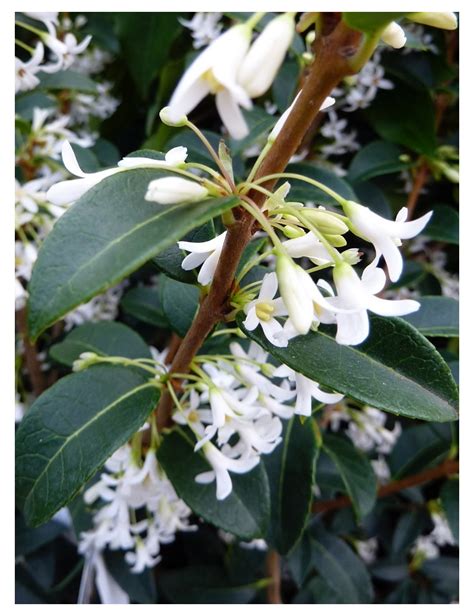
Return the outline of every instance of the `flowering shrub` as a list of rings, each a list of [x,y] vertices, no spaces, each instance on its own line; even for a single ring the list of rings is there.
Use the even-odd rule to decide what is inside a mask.
[[[453,13],[289,13],[99,14],[17,13],[16,18],[16,303],[18,328],[16,413],[17,527],[17,602],[89,603],[449,603],[457,600],[457,417],[457,220],[456,17]]]

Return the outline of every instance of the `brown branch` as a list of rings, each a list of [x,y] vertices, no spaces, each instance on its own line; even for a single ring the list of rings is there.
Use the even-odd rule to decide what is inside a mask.
[[[406,205],[408,212],[408,219],[411,220],[420,196],[423,189],[425,185],[429,178],[429,168],[426,162],[422,161],[419,166],[415,175],[412,188],[409,194]]]
[[[24,357],[27,370],[33,392],[38,397],[44,390],[46,385],[44,373],[42,371],[40,362],[37,357],[38,351],[36,344],[29,341],[27,333],[26,309],[24,308],[16,312],[16,319],[19,331],[22,338],[24,350]]]
[[[280,555],[274,550],[269,550],[266,559],[266,570],[267,576],[271,581],[267,587],[267,602],[271,604],[281,604],[283,603],[281,595],[281,576]]]
[[[267,175],[284,171],[292,155],[296,152],[306,133],[311,126],[324,100],[344,77],[353,73],[348,60],[356,51],[362,35],[348,28],[336,13],[324,14],[330,34],[317,38],[315,45],[315,59],[298,99],[275,142],[256,174],[256,179]],[[193,323],[176,354],[170,369],[170,373],[184,373],[188,371],[191,361],[214,326],[223,319],[228,309],[228,301],[233,288],[235,273],[244,249],[251,238],[254,228],[254,218],[247,212],[234,209],[237,220],[228,229],[226,238],[209,293],[203,301]],[[165,391],[156,410],[156,421],[158,429],[170,425],[173,403],[170,394]],[[251,191],[248,196],[259,206],[263,205],[266,196],[257,191]],[[270,189],[275,185],[276,180],[265,183],[266,188]]]
[[[406,489],[412,487],[447,476],[458,473],[459,469],[459,462],[456,460],[446,460],[437,466],[399,480],[393,481],[379,488],[377,492],[377,498],[383,498]],[[325,501],[315,502],[312,507],[313,513],[325,513],[329,511],[340,509],[351,505],[351,501],[349,497],[345,496]]]

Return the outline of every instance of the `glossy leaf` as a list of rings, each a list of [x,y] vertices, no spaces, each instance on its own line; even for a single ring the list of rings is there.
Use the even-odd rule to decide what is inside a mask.
[[[427,226],[423,231],[423,234],[433,240],[454,244],[459,244],[459,214],[452,206],[442,205],[436,205],[432,208],[433,214]]]
[[[249,333],[243,326],[241,317],[238,318],[239,325],[247,335],[268,351],[279,361],[289,366],[298,372],[330,388],[377,408],[409,417],[433,421],[449,421],[457,418],[457,388],[448,367],[434,347],[413,327],[401,319],[371,316],[371,336],[363,343],[355,347],[340,345],[335,342],[333,328],[321,327],[319,331],[292,339],[286,348],[276,348],[268,341],[259,328]]]
[[[101,355],[134,358],[150,358],[151,354],[148,346],[136,332],[121,323],[110,321],[104,321],[96,323],[86,323],[75,328],[60,342],[52,346],[49,351],[50,356],[56,361],[70,367],[82,352],[92,352]]]
[[[396,479],[405,476],[416,473],[427,467],[434,466],[446,458],[451,446],[451,430],[449,425],[424,424],[407,427],[402,433],[391,453],[388,459],[389,465]]]
[[[358,151],[352,160],[348,170],[348,174],[347,178],[351,183],[356,182],[363,182],[375,177],[398,172],[409,167],[409,164],[400,160],[403,151],[393,143],[382,141],[373,141]]]
[[[339,596],[339,602],[348,604],[367,603],[372,602],[373,592],[369,574],[363,562],[349,547],[342,539],[328,533],[319,524],[310,530],[310,536],[312,550],[313,564],[326,584]]]
[[[376,498],[376,488],[377,490],[376,478],[371,465],[369,459],[357,450],[351,442],[339,436],[326,434],[324,437],[323,446],[324,451],[328,454],[338,470],[343,481],[347,492],[351,499],[357,516],[359,518],[369,513],[374,505]]]
[[[419,299],[421,305],[418,311],[402,318],[414,326],[425,336],[454,337],[459,336],[459,302],[453,298],[440,296],[426,296]]]
[[[206,200],[202,202],[165,206],[143,199],[150,180],[170,173],[148,169],[134,169],[121,172],[105,179],[91,189],[61,217],[43,244],[33,271],[29,287],[29,331],[32,338],[36,338],[42,331],[70,310],[118,282],[164,249],[173,244],[192,228],[199,225],[235,205],[237,199],[233,197]]]
[[[159,397],[158,389],[141,372],[119,366],[99,366],[68,376],[59,381],[36,400],[18,428],[16,435],[16,457],[17,497],[24,509],[27,524],[37,525],[49,519],[55,512],[72,499],[77,492],[102,465],[108,457],[130,438],[141,426],[155,406]]]
[[[160,295],[161,301],[161,308],[164,315],[171,328],[181,337],[185,336],[193,320],[199,304],[199,289],[193,285],[180,282],[164,276],[160,278],[161,291]]]
[[[161,328],[166,328],[168,324],[167,320],[162,310],[160,289],[156,286],[139,286],[127,291],[122,298],[120,304],[124,312],[132,316],[145,323]]]
[[[447,518],[451,530],[456,541],[459,541],[459,479],[449,479],[443,486],[440,493],[441,503]]]
[[[39,88],[49,90],[75,90],[90,93],[97,93],[97,86],[95,82],[86,75],[68,69],[66,70],[53,73],[44,73],[41,71],[36,75],[40,80]]]
[[[283,442],[270,454],[262,457],[269,481],[271,504],[271,513],[269,531],[267,537],[267,542],[274,546],[280,554],[288,553],[303,533],[310,511],[312,499],[312,489],[314,481],[314,471],[317,448],[314,431],[312,425],[312,420],[308,419],[302,424],[300,417],[294,416],[286,423],[284,432],[282,436]]]
[[[195,513],[216,526],[234,534],[243,539],[262,537],[265,533],[270,512],[270,499],[268,481],[262,464],[248,473],[242,475],[231,473],[233,489],[230,495],[225,499],[220,501],[216,499],[215,483],[207,484],[199,484],[194,480],[197,474],[211,470],[209,465],[202,454],[194,452],[195,442],[189,432],[176,428],[165,436],[157,454],[159,461],[173,485],[179,497],[183,499]]]

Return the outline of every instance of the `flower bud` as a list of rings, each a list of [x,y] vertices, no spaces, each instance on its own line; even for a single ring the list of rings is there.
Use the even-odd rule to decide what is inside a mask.
[[[416,13],[410,13],[408,16],[409,19],[417,23],[447,30],[455,30],[458,26],[456,14],[452,12],[420,12]]]
[[[167,177],[154,180],[149,183],[147,192],[144,198],[148,201],[152,201],[164,205],[182,203],[203,200],[208,194],[208,190],[202,185],[192,181],[178,177]]]
[[[293,225],[286,225],[282,230],[285,236],[289,238],[289,239],[293,239],[304,236],[305,235],[305,231],[301,228],[297,226]]]
[[[406,42],[406,36],[403,30],[399,24],[395,22],[391,22],[383,31],[381,35],[381,40],[388,45],[396,49],[402,48]]]
[[[325,238],[332,246],[337,247],[342,247],[347,245],[347,241],[344,237],[340,235],[335,235],[327,234],[326,233]]]
[[[95,363],[99,360],[99,356],[95,353],[91,352],[84,352],[79,355],[79,358],[74,361],[72,368],[73,372],[77,372],[85,369],[89,367]]]
[[[305,218],[308,218],[318,229],[322,234],[339,235],[346,233],[349,229],[343,220],[325,210],[310,208],[306,208],[304,211]]]
[[[251,98],[257,98],[266,92],[273,82],[294,36],[294,20],[292,14],[286,13],[272,20],[264,29],[251,46],[243,61],[238,73],[238,82]]]
[[[166,125],[174,127],[181,127],[186,125],[188,121],[187,115],[181,113],[177,113],[172,106],[166,106],[160,110],[159,115],[162,122]]]
[[[341,253],[341,255],[344,261],[350,265],[355,265],[360,262],[361,258],[361,254],[357,248],[351,248]]]

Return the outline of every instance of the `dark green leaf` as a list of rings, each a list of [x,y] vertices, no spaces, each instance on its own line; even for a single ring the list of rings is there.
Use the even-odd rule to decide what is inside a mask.
[[[422,533],[427,521],[427,514],[423,511],[408,511],[399,517],[392,539],[392,553],[395,555],[401,554],[407,550]]]
[[[393,217],[392,209],[389,202],[386,197],[385,193],[373,182],[365,181],[367,182],[358,182],[352,185],[358,197],[358,202],[366,206],[379,215],[389,219]]]
[[[298,592],[298,593],[292,601],[295,604],[339,604],[343,603],[340,594],[334,590],[321,577],[315,577],[309,581],[303,589]]]
[[[433,214],[427,227],[423,230],[423,234],[433,240],[454,244],[459,244],[459,214],[453,207],[446,205],[435,205],[433,208]]]
[[[391,290],[398,289],[407,286],[413,287],[417,284],[421,282],[426,276],[426,271],[422,264],[416,261],[405,261],[403,270],[402,274],[400,278],[397,282],[390,285],[389,288]]]
[[[382,141],[373,141],[358,151],[352,160],[348,170],[348,174],[347,179],[351,182],[362,182],[378,176],[398,172],[409,167],[409,164],[400,160],[403,151],[393,143]]]
[[[86,173],[96,172],[96,171],[100,170],[100,164],[95,154],[91,148],[85,148],[77,144],[70,144],[75,154],[79,164],[80,168]]]
[[[129,565],[125,562],[123,551],[104,551],[104,557],[108,571],[119,585],[129,596],[132,601],[142,604],[156,603],[156,587],[155,580],[152,569],[146,568],[141,574],[132,573]]]
[[[433,155],[436,148],[435,115],[433,100],[428,90],[411,87],[405,84],[397,83],[393,91],[380,91],[376,99],[365,113],[373,127],[383,139],[403,145],[420,154]]]
[[[428,296],[418,299],[421,305],[418,311],[402,318],[415,326],[424,336],[455,337],[459,336],[459,302],[451,297],[435,296]]]
[[[17,498],[24,508],[27,524],[38,525],[46,521],[60,508],[72,499],[77,492],[115,450],[128,440],[141,426],[156,405],[159,395],[155,385],[147,381],[141,372],[119,366],[95,366],[88,370],[67,376],[59,381],[36,400],[18,428],[16,435],[16,456]]]
[[[175,570],[162,572],[158,578],[160,590],[172,603],[187,604],[229,604],[240,604],[247,603],[255,596],[256,590],[251,585],[233,586],[222,568],[206,565],[208,566],[190,566]]]
[[[392,21],[396,21],[409,13],[397,12],[342,12],[343,19],[349,27],[370,34],[383,30]]]
[[[338,596],[341,603],[349,604],[368,603],[372,601],[373,592],[370,577],[364,563],[349,547],[344,541],[337,537],[328,533],[319,524],[310,530],[310,537],[312,546],[313,564],[325,582]]]
[[[233,487],[231,494],[225,499],[220,501],[216,499],[215,483],[207,484],[199,484],[194,480],[197,474],[211,470],[209,465],[201,453],[195,453],[193,437],[187,432],[176,428],[165,437],[158,451],[158,459],[178,494],[195,513],[216,526],[245,539],[264,536],[270,512],[270,497],[267,477],[262,464],[248,473],[240,475],[236,474],[231,475]]]
[[[161,301],[161,294],[159,288],[155,286],[145,287],[147,286],[139,286],[126,292],[122,298],[120,304],[124,312],[148,324],[161,328],[167,328],[168,322],[162,310]]]
[[[281,554],[287,554],[298,540],[303,532],[309,515],[312,498],[312,489],[314,477],[315,458],[317,454],[317,449],[314,431],[310,419],[302,423],[299,417],[294,416],[287,423],[282,437],[283,441],[272,454],[262,457],[270,484],[271,513],[269,531],[266,540]]]
[[[97,93],[97,86],[95,82],[87,76],[81,73],[75,72],[71,70],[66,70],[53,73],[44,73],[40,71],[36,76],[40,79],[39,89],[54,90],[74,90],[91,93]]]
[[[181,337],[185,336],[193,320],[199,304],[199,289],[193,285],[180,282],[164,276],[160,276],[161,294],[161,307],[164,315],[171,328]]]
[[[145,169],[134,169],[121,172],[105,179],[91,189],[62,216],[44,242],[33,271],[29,287],[29,329],[31,337],[35,338],[45,329],[70,310],[118,282],[154,256],[181,238],[185,233],[235,205],[238,198],[232,197],[206,200],[202,202],[164,206],[144,200],[149,181],[170,173]]]
[[[167,60],[169,49],[173,40],[181,27],[178,20],[179,14],[172,12],[128,12],[117,14],[117,25],[118,35],[121,42],[124,57],[140,95],[145,98],[152,80],[157,76],[163,63]]]
[[[272,85],[272,96],[274,101],[277,106],[280,113],[283,113],[291,104],[294,98],[300,70],[297,62],[293,59],[284,62],[281,67]]]
[[[16,512],[15,519],[15,553],[16,557],[23,555],[27,555],[35,551],[46,544],[48,544],[67,530],[62,524],[52,520],[36,528],[32,529],[26,525],[22,515]]]
[[[138,334],[128,327],[118,322],[103,321],[96,323],[86,323],[74,329],[60,342],[51,347],[49,353],[54,360],[70,367],[82,352],[93,352],[99,355],[112,356],[119,356],[131,358],[151,358],[149,347]]]
[[[446,556],[442,556],[436,559],[426,560],[423,564],[421,570],[429,579],[433,587],[437,591],[454,599],[458,597],[459,589],[459,562],[458,558]]]
[[[451,447],[451,430],[449,425],[442,425],[427,424],[409,427],[403,431],[388,459],[392,472],[397,478],[416,473],[427,467],[433,466],[442,461],[447,455]]]
[[[371,568],[371,572],[374,577],[389,582],[399,582],[408,577],[409,573],[408,564],[405,557],[400,558],[390,559],[382,559],[377,561]]]
[[[352,501],[357,517],[361,517],[367,514],[372,508],[375,502],[376,496],[376,479],[372,467],[368,458],[357,450],[350,441],[338,436],[326,434],[324,437],[323,448],[333,461],[339,472],[343,480],[346,490]]]
[[[292,575],[298,586],[302,587],[311,569],[312,563],[312,548],[309,533],[305,532],[302,536],[301,539],[286,558],[286,561],[290,569]]]
[[[188,151],[188,160],[192,160],[194,162],[214,166],[215,164],[212,157],[199,138],[192,132],[188,130],[180,130],[166,143],[166,147],[170,149],[174,147],[181,146],[187,147]],[[216,152],[222,135],[220,135],[211,131],[203,130],[203,133],[213,147]]]
[[[32,91],[17,97],[15,101],[15,113],[18,114],[24,118],[30,120],[33,118],[33,112],[35,108],[56,108],[58,102],[53,98],[40,91]]]
[[[443,486],[440,495],[442,506],[446,515],[450,528],[456,541],[459,541],[459,479],[449,479]]]
[[[371,336],[363,343],[355,347],[340,345],[333,339],[333,328],[325,328],[291,340],[286,348],[276,348],[268,341],[259,328],[251,332],[244,329],[240,315],[237,321],[245,333],[273,355],[276,359],[302,374],[326,386],[377,408],[409,417],[433,421],[449,421],[457,418],[457,388],[448,367],[434,347],[413,327],[401,319],[371,316]]]
[[[320,168],[308,163],[298,163],[287,166],[287,172],[303,175],[322,183],[336,192],[346,199],[357,201],[357,197],[351,187],[346,181],[327,169]],[[336,204],[335,200],[324,192],[308,183],[298,180],[290,179],[291,188],[288,199],[304,202],[313,201],[321,205],[332,205]]]

